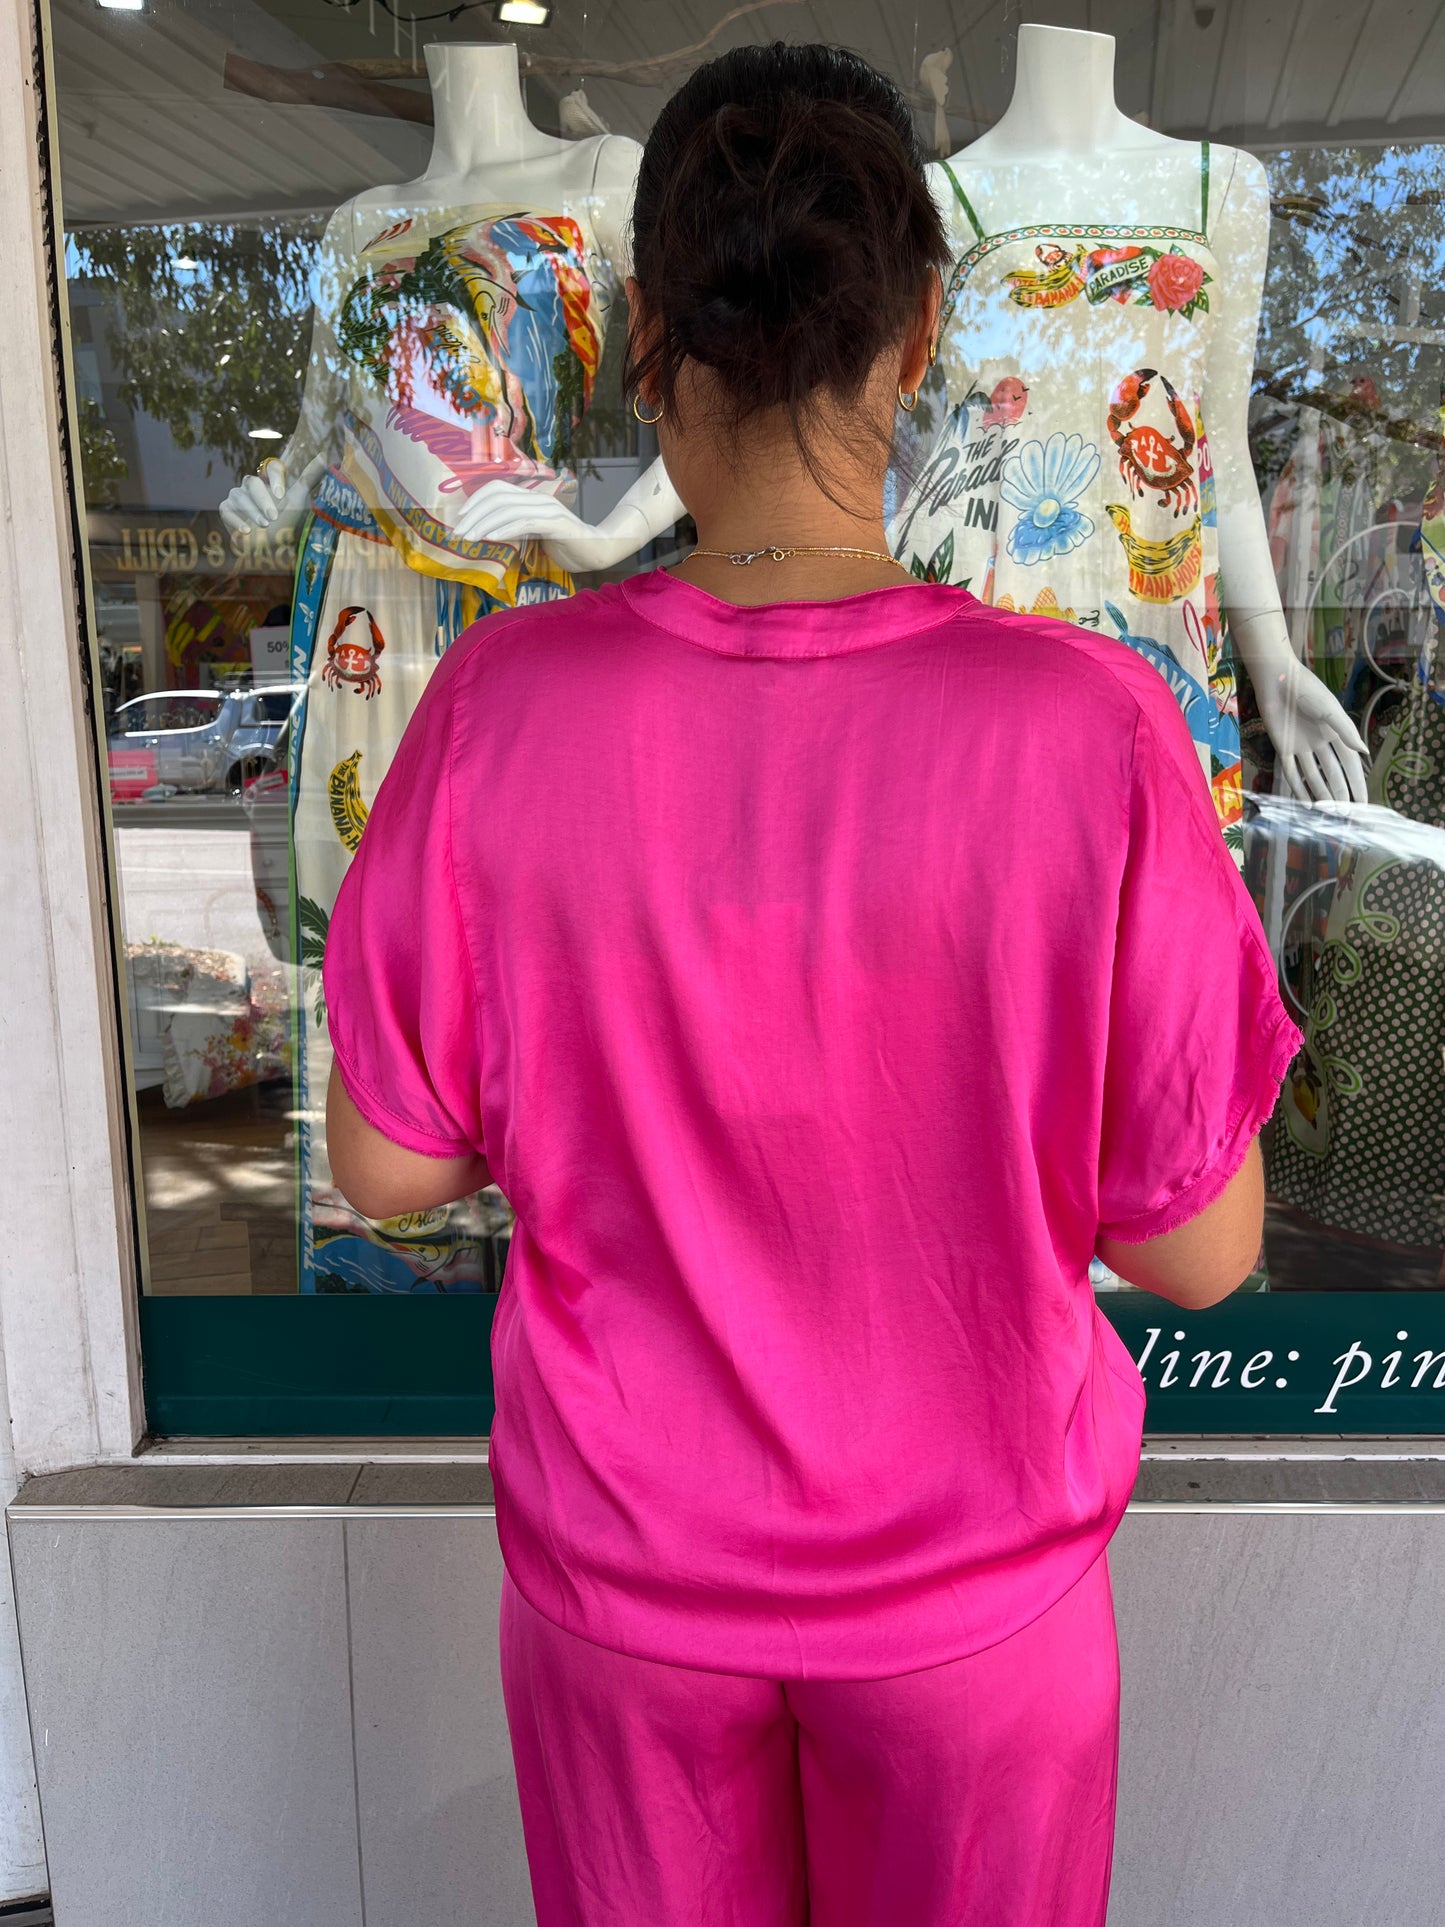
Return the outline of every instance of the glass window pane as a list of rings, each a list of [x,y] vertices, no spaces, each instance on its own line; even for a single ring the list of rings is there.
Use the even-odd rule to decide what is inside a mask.
[[[1445,29],[1400,0],[1376,0],[1365,42],[1351,10],[1316,0],[1269,10],[1117,0],[1082,33],[1064,8],[1052,44],[1010,8],[831,0],[826,4],[551,6],[541,24],[288,0],[52,0],[65,269],[144,1216],[146,1291],[157,1299],[487,1298],[498,1290],[513,1218],[495,1188],[450,1209],[380,1226],[362,1221],[330,1183],[321,1110],[330,1056],[320,972],[331,908],[405,724],[440,655],[487,610],[569,595],[579,581],[541,548],[474,540],[470,506],[485,483],[507,479],[601,520],[657,454],[621,389],[628,199],[638,148],[668,92],[704,58],[745,42],[816,33],[862,51],[906,90],[955,248],[938,362],[900,428],[887,494],[893,550],[916,576],[960,583],[994,606],[1083,623],[1152,661],[1176,694],[1306,1039],[1265,1138],[1271,1203],[1255,1295],[1298,1298],[1299,1330],[1326,1318],[1318,1294],[1437,1292],[1445,1259],[1445,685],[1436,662],[1445,596]],[[602,573],[665,565],[686,551],[685,522]],[[1370,752],[1366,803],[1318,800],[1349,787],[1354,730]],[[1122,1320],[1134,1295],[1096,1266],[1103,1298]],[[1066,166],[1048,140],[1054,122],[1084,129]]]

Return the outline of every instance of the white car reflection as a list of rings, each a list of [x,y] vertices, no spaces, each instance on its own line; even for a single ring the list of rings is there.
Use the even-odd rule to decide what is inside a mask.
[[[241,795],[248,783],[276,767],[278,742],[302,688],[279,683],[259,689],[175,691],[135,698],[117,708],[107,738],[115,799],[180,792],[217,792]]]

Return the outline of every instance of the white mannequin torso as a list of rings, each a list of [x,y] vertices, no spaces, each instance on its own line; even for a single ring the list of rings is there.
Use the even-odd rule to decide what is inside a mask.
[[[413,242],[420,248],[452,221],[464,226],[469,212],[555,214],[575,223],[584,252],[574,263],[586,277],[590,309],[599,332],[627,269],[626,229],[641,150],[636,143],[610,134],[581,141],[561,140],[534,127],[525,113],[515,48],[509,44],[432,45],[425,50],[434,103],[435,132],[432,156],[424,174],[409,182],[368,188],[335,210],[320,246],[317,273],[319,296],[301,410],[291,437],[264,481],[254,477],[228,494],[222,510],[243,527],[304,507],[311,483],[338,451],[344,414],[357,386],[354,360],[343,351],[336,332],[339,311],[358,277],[375,268],[377,246],[394,233],[400,253]]]
[[[1077,234],[1090,249],[1129,240],[1133,229],[1163,252],[1184,251],[1205,270],[1204,299],[1191,311],[1207,324],[1194,330],[1190,404],[1206,411],[1215,496],[1219,565],[1235,648],[1250,670],[1268,727],[1285,761],[1285,779],[1302,793],[1364,794],[1350,719],[1290,651],[1248,446],[1248,405],[1269,238],[1269,195],[1263,167],[1250,155],[1178,141],[1132,121],[1117,108],[1113,92],[1113,40],[1107,36],[1026,24],[1020,29],[1015,93],[1003,118],[970,147],[929,173],[964,266],[980,231],[995,238],[1031,228],[1047,246],[1046,229],[1059,239],[1049,252],[1059,275]],[[961,341],[940,337],[940,360],[954,408],[975,363],[989,351],[988,326],[974,313]],[[1130,370],[1127,355],[1119,369],[1092,368],[1088,349],[1077,340],[1064,354],[1068,381],[1113,382]],[[1297,783],[1294,758],[1326,753],[1324,784]],[[1157,360],[1161,329],[1155,327],[1136,359]],[[1152,317],[1179,339],[1178,313]],[[1106,296],[1100,305],[1111,320],[1118,319]],[[1089,236],[1090,227],[1115,231]]]
[[[530,123],[522,96],[516,48],[509,43],[428,45],[426,59],[434,112],[433,150],[425,172],[411,182],[365,189],[333,217],[385,214],[392,218],[484,200],[539,207],[575,202],[579,194],[587,197],[590,220],[602,253],[619,277],[625,272],[623,238],[641,152],[636,142],[610,135],[579,141],[551,136]]]
[[[1111,36],[1024,23],[1018,33],[1015,88],[1004,115],[955,158],[955,163],[1092,159],[1105,154],[1164,152],[1181,145],[1123,114],[1116,104],[1113,85],[1114,43]]]

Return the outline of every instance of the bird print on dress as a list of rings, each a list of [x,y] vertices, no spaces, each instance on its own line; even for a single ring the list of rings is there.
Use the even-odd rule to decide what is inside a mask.
[[[979,425],[985,428],[995,426],[1011,426],[1020,420],[1027,406],[1028,389],[1017,377],[1007,376],[997,382],[992,391],[986,408],[979,417]]]

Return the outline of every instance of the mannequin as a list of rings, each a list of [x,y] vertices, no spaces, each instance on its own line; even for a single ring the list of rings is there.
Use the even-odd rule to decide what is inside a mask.
[[[1217,519],[1217,561],[1235,650],[1248,667],[1284,780],[1300,799],[1364,800],[1363,741],[1339,703],[1294,654],[1280,602],[1248,450],[1247,409],[1268,245],[1269,203],[1264,169],[1250,155],[1215,149],[1213,247],[1230,272],[1210,277],[1210,338],[1205,381]],[[1002,120],[947,165],[963,184],[977,183],[993,231],[1038,221],[1043,200],[1051,217],[1064,221],[1171,226],[1199,202],[1199,148],[1147,129],[1120,112],[1113,93],[1114,41],[1105,35],[1027,25],[1020,28],[1015,93]],[[560,502],[541,500],[501,481],[477,492],[465,512],[469,529],[504,540],[536,536],[565,567],[611,567],[671,526],[683,509],[659,462],[604,522],[591,529]],[[948,509],[963,517],[967,504],[959,497],[933,505],[928,541],[917,543],[919,496],[928,493],[928,472],[893,526],[895,550],[926,570],[950,531]],[[940,350],[951,393],[977,343],[945,341]],[[937,168],[933,185],[954,230],[961,226],[947,172]],[[1142,402],[1156,412],[1169,397],[1156,380]],[[1025,396],[1006,388],[996,404],[1002,418]],[[961,256],[977,237],[965,227],[956,237]],[[1145,640],[1129,620],[1125,632],[1137,643]]]
[[[939,349],[952,412],[943,437],[892,531],[896,551],[923,571],[946,557],[937,572],[995,600],[980,528],[1010,504],[1007,450],[1026,451],[1032,429],[1044,454],[1056,390],[1093,388],[1096,417],[1083,416],[1078,449],[1057,448],[1047,484],[1064,483],[1074,549],[1060,529],[1037,526],[997,556],[1034,566],[1011,572],[1013,585],[1048,586],[1059,607],[1136,643],[1159,635],[1161,668],[1172,677],[1175,656],[1202,681],[1206,644],[1191,663],[1184,636],[1220,626],[1209,584],[1212,557],[1236,653],[1248,668],[1286,782],[1297,797],[1364,801],[1363,741],[1340,704],[1294,654],[1280,601],[1247,443],[1248,402],[1270,231],[1265,171],[1251,155],[1171,139],[1126,117],[1114,102],[1111,36],[1026,24],[1019,31],[1015,92],[1001,121],[933,174],[959,253]],[[996,455],[980,486],[954,488],[965,450]],[[1125,561],[1133,602],[1099,595]],[[1030,475],[1018,473],[1013,492],[1025,501]]]
[[[547,499],[575,498],[571,437],[591,397],[613,295],[625,270],[624,233],[641,149],[609,134],[573,143],[542,133],[528,121],[512,45],[434,45],[425,50],[436,115],[433,154],[419,180],[365,191],[331,217],[319,254],[317,317],[299,421],[281,456],[228,493],[221,514],[232,528],[263,527],[283,516],[303,516],[292,623],[291,674],[308,692],[292,733],[290,792],[294,887],[290,954],[302,967],[295,1050],[300,1144],[301,1289],[389,1291],[477,1289],[491,1273],[484,1247],[502,1212],[477,1199],[380,1227],[359,1219],[331,1184],[320,1120],[332,1056],[319,974],[331,909],[378,788],[437,660],[468,624],[489,610],[569,595],[571,577],[538,545],[475,538],[462,527],[462,506],[495,474]]]
[[[285,514],[300,515],[309,507],[311,487],[335,444],[345,396],[347,365],[334,335],[325,295],[334,295],[355,255],[354,235],[370,216],[385,225],[424,211],[458,207],[476,201],[479,176],[484,176],[488,200],[538,204],[575,199],[582,179],[598,249],[620,283],[627,260],[624,235],[641,150],[635,142],[611,136],[583,143],[556,138],[536,128],[527,118],[515,45],[431,44],[424,50],[434,109],[433,150],[424,174],[410,183],[366,190],[336,210],[322,239],[318,277],[322,288],[299,419],[281,454],[229,492],[219,509],[231,529],[264,528]]]

